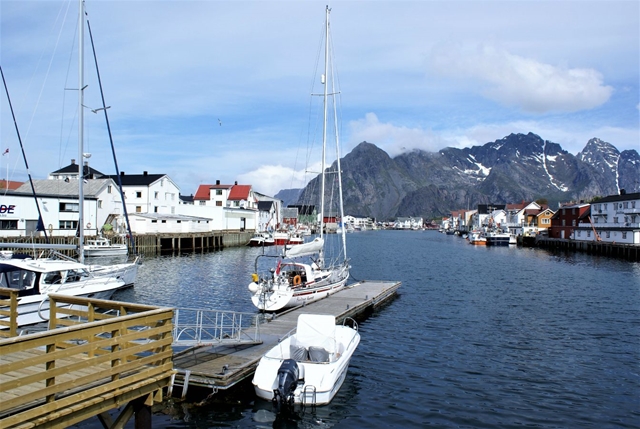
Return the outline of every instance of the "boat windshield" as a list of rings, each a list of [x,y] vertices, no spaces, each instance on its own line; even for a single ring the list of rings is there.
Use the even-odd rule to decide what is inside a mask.
[[[20,290],[25,290],[32,289],[35,284],[36,273],[26,270],[16,269],[11,271],[5,271],[0,274],[0,287],[10,288]]]

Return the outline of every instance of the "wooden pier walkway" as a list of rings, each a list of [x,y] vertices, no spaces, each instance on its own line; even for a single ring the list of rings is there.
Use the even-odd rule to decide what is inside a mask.
[[[172,359],[173,309],[51,294],[49,330],[30,334],[0,339],[0,428],[24,429],[37,427],[65,428],[97,415],[108,427],[121,428],[134,415],[136,427],[151,428],[151,405],[161,401],[174,373]],[[120,406],[125,406],[115,422],[107,412]]]
[[[338,324],[346,318],[353,318],[370,313],[375,308],[394,297],[401,283],[385,281],[364,281],[348,286],[339,292],[307,305],[298,307],[272,317],[266,314],[266,319],[259,325],[260,341],[255,344],[240,344],[226,343],[218,345],[202,347],[193,347],[175,354],[173,358],[174,366],[177,372],[174,382],[177,388],[173,395],[186,396],[189,386],[209,388],[215,392],[219,389],[227,389],[252,376],[261,357],[283,337],[297,326],[298,316],[303,313],[320,314],[330,314],[335,316]]]

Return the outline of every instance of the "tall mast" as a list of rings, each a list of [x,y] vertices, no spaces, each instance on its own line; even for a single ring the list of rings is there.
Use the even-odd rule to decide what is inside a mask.
[[[79,66],[78,71],[78,76],[79,80],[78,87],[78,157],[79,170],[78,181],[79,191],[78,195],[79,201],[78,211],[79,215],[78,220],[78,259],[80,263],[84,263],[84,254],[83,250],[84,238],[84,206],[84,198],[83,185],[84,179],[83,175],[84,169],[83,144],[84,132],[84,108],[83,104],[84,92],[84,0],[79,0],[79,10],[78,31],[79,29],[78,44],[79,48],[78,59]]]
[[[325,168],[326,158],[325,160],[327,128],[327,110],[328,86],[327,82],[328,74],[329,35],[329,17],[330,9],[327,4],[326,9],[325,32],[325,62],[324,73],[322,76],[322,84],[324,85],[323,98],[323,130],[322,147],[321,170],[321,194],[320,198],[321,204],[320,210],[321,214],[321,223],[320,236],[322,239],[323,235],[325,212]],[[322,259],[322,253],[319,258]]]

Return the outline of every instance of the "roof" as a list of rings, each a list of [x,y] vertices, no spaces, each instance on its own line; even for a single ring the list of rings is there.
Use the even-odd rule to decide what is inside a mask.
[[[229,189],[234,185],[222,185],[218,184],[214,185],[208,184],[201,184],[198,188],[193,199],[196,200],[210,200],[210,189]]]
[[[189,203],[193,203],[194,199],[194,196],[192,195],[184,195],[180,194],[179,196],[179,200]]]
[[[144,218],[152,220],[164,220],[197,221],[211,221],[211,218],[207,218],[195,216],[183,215],[172,214],[152,213],[137,213],[129,213],[129,218],[137,217]]]
[[[628,193],[617,195],[608,196],[593,202],[594,203],[612,202],[621,201],[627,201],[640,199],[640,193],[636,192],[637,193]]]
[[[257,207],[259,211],[270,211],[274,205],[274,202],[272,201],[258,201]]]
[[[79,165],[75,163],[75,160],[72,160],[71,164],[64,167],[51,173],[51,175],[77,175],[79,171]],[[101,178],[105,176],[104,174],[99,171],[94,169],[87,165],[83,165],[83,177],[88,178]]]
[[[33,183],[36,195],[41,196],[58,196],[78,198],[79,190],[77,179],[67,181],[63,180],[42,179],[40,180],[33,180]],[[85,181],[83,188],[83,193],[85,198],[96,198],[102,189],[108,184],[113,184],[113,180],[102,178],[100,179],[94,179]],[[14,191],[20,193],[33,194],[30,183],[26,182]]]
[[[251,189],[251,185],[234,185],[231,189],[230,194],[229,192],[228,200],[248,200]]]
[[[117,185],[121,180],[122,186],[148,186],[166,176],[166,174],[148,174],[146,171],[142,174],[125,174],[122,171],[120,175],[107,175],[103,178],[111,178]]]
[[[17,190],[24,182],[1,180],[0,181],[0,189]]]

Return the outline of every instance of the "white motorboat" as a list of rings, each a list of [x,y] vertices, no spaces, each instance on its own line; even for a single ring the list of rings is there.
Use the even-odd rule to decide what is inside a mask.
[[[336,213],[340,214],[340,219],[344,219],[342,199],[342,182],[336,104],[334,98],[339,92],[334,86],[334,79],[325,78],[334,67],[329,67],[329,16],[330,10],[327,6],[325,26],[325,56],[324,73],[321,80],[323,87],[323,106],[324,110],[322,132],[321,174],[314,180],[319,189],[315,195],[319,200],[320,213],[318,215],[319,235],[311,241],[284,248],[282,255],[259,255],[256,259],[252,281],[248,286],[253,304],[259,309],[265,311],[277,311],[307,303],[323,298],[342,289],[348,280],[350,268],[346,254],[346,238],[344,228],[338,237],[325,240],[325,229],[330,230],[330,225],[336,225]],[[335,137],[336,159],[330,170],[326,168],[326,157],[327,135],[329,131],[333,132]],[[266,273],[259,275],[260,261],[269,258],[277,258],[276,266]],[[331,200],[337,204],[337,211],[325,206],[325,195],[335,195]],[[328,104],[332,100],[333,130],[328,130]],[[325,190],[327,184],[338,188]],[[331,180],[325,180],[326,175],[331,175]]]
[[[18,301],[18,326],[24,326],[39,323],[49,319],[49,307],[48,294],[53,293],[101,299],[110,299],[115,291],[126,286],[125,281],[119,278],[106,275],[96,276],[92,274],[86,265],[71,260],[37,259],[20,259],[14,258],[0,260],[0,287],[19,290]],[[0,311],[10,312],[8,307],[0,307]],[[0,316],[0,320],[7,320],[9,316]],[[0,325],[0,330],[7,327]]]
[[[267,232],[257,232],[249,241],[247,245],[250,247],[256,247],[271,246],[275,245],[275,241],[273,237]]]
[[[342,385],[346,376],[350,360],[360,341],[356,322],[348,318],[354,326],[336,325],[335,316],[327,315],[301,314],[298,319],[296,331],[281,341],[261,358],[252,381],[257,396],[265,400],[273,401],[277,407],[294,404],[313,405],[324,405],[330,403]]]
[[[109,256],[114,256],[127,255],[128,251],[128,248],[126,244],[117,243],[113,243],[108,238],[102,237],[98,237],[95,239],[88,239],[84,245],[84,255],[88,257]]]

